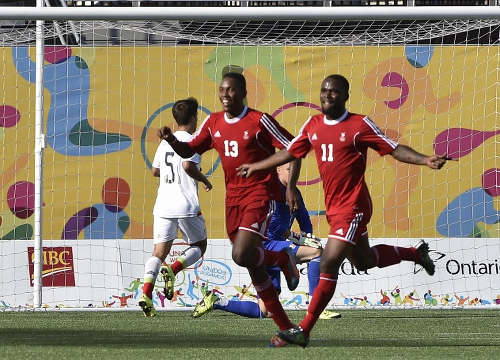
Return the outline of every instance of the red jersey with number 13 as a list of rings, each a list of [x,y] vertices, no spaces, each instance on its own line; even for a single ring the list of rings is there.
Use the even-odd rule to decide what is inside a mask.
[[[253,163],[264,159],[275,153],[275,148],[283,149],[288,146],[293,136],[272,117],[268,114],[245,107],[242,113],[237,117],[229,119],[224,112],[212,113],[204,120],[192,141],[188,143],[192,150],[200,154],[212,148],[219,153],[225,176],[226,192],[226,204],[231,204],[240,196],[245,196],[251,192],[266,191],[269,195],[270,200],[282,200],[282,194],[278,177],[275,169],[268,172],[258,172],[247,178],[238,176],[236,168],[245,163]]]
[[[368,146],[377,151],[381,156],[392,152],[398,144],[384,135],[374,123],[365,115],[354,114],[346,112],[337,120],[328,120],[325,115],[321,114],[310,117],[302,127],[299,133],[292,141],[287,149],[295,158],[304,157],[312,148],[315,153],[325,195],[326,210],[328,215],[344,213],[351,213],[371,209],[371,201],[369,192],[364,179]]]

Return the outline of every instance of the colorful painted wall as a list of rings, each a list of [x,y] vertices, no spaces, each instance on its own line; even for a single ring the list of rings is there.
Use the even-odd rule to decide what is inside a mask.
[[[328,74],[341,73],[351,81],[350,110],[368,115],[391,137],[424,153],[447,153],[456,160],[439,172],[395,162],[391,157],[381,158],[371,152],[366,180],[371,190],[375,209],[369,229],[371,237],[500,237],[498,198],[500,191],[500,173],[498,161],[498,83],[497,78],[498,52],[488,47],[200,47],[157,47],[47,48],[45,56],[45,135],[43,206],[43,235],[45,239],[152,238],[152,209],[156,195],[157,180],[150,173],[151,160],[157,145],[156,129],[164,125],[173,125],[170,108],[175,100],[194,95],[201,103],[200,122],[208,112],[220,110],[217,89],[221,74],[229,69],[243,72],[248,82],[248,104],[271,114],[294,134],[310,114],[318,113],[320,81]],[[35,85],[34,48],[0,48],[0,239],[31,239],[33,235],[35,107]],[[224,181],[217,154],[212,151],[204,154],[202,166],[215,185],[210,193],[199,191],[210,238],[224,238]],[[313,224],[321,237],[327,234],[321,183],[313,156],[308,156],[303,165],[300,187],[313,218]]]

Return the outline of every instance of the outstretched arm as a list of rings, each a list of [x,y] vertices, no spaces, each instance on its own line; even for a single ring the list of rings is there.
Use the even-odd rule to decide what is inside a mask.
[[[212,185],[205,175],[200,171],[195,163],[191,161],[183,161],[182,165],[184,170],[189,176],[198,181],[203,183],[206,191],[210,191],[212,189]]]
[[[166,140],[176,153],[180,156],[184,158],[188,158],[194,155],[195,153],[191,148],[186,142],[178,141],[176,137],[173,134],[170,128],[164,127],[158,130],[157,134],[160,139]]]
[[[392,152],[391,154],[396,160],[407,163],[412,164],[421,165],[425,165],[432,169],[440,169],[443,167],[447,160],[453,160],[447,155],[435,155],[429,156],[419,153],[410,147],[408,146],[399,144]]]
[[[296,158],[287,151],[283,149],[269,157],[265,159],[255,163],[249,164],[243,164],[237,168],[238,175],[243,177],[247,177],[251,176],[254,172],[258,171],[267,170],[272,168],[286,163]]]

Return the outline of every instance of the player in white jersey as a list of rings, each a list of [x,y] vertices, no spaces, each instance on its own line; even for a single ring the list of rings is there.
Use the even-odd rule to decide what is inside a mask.
[[[160,270],[165,281],[165,295],[169,300],[173,298],[175,274],[196,262],[205,252],[207,244],[206,225],[201,213],[198,197],[198,181],[202,182],[207,192],[213,186],[200,170],[201,155],[197,154],[185,159],[176,154],[167,141],[162,140],[157,149],[152,166],[153,176],[160,178],[157,199],[153,210],[154,220],[154,245],[153,256],[146,262],[145,267],[143,294],[139,302],[145,316],[152,316],[156,314],[152,300],[155,282]],[[197,125],[197,114],[198,104],[195,98],[190,98],[183,100],[177,101],[172,108],[173,115],[178,125],[178,130],[174,134],[179,141],[189,142],[192,138]],[[170,251],[173,241],[176,237],[180,228],[184,240],[190,245],[174,263],[162,267],[163,262]]]

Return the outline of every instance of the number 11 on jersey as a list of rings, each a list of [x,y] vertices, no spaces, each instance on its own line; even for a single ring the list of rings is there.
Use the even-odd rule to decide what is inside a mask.
[[[321,144],[322,154],[321,160],[324,161],[333,162],[333,144]]]

